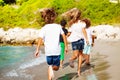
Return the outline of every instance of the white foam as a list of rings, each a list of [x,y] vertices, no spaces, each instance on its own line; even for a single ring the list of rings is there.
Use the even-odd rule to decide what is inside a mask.
[[[9,72],[5,75],[7,76],[11,76],[11,77],[15,76],[18,77],[18,75],[16,71],[17,70],[13,70]]]
[[[45,58],[45,54],[40,54],[40,57],[36,58],[33,59],[26,63],[21,64],[19,68],[18,69],[14,69],[6,73],[5,76],[16,77],[21,76],[32,78],[32,76],[30,77],[30,75],[26,75],[24,72],[25,69],[33,66],[38,65],[45,62],[46,61]],[[24,74],[24,75],[23,76],[23,74]]]
[[[30,62],[24,63],[18,68],[21,69],[25,69],[29,67],[30,67],[41,64],[42,63],[46,61],[45,59],[45,55],[44,54],[40,54],[40,57],[38,58],[32,59]]]

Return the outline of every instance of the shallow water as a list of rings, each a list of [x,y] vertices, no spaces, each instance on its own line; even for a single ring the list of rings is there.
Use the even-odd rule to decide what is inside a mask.
[[[35,58],[33,52],[34,54],[35,48],[35,46],[2,46],[4,47],[0,47],[0,78],[4,76],[17,76],[17,74],[15,72],[21,69],[24,69],[35,65],[39,65],[40,63],[45,62],[45,56],[44,54],[40,54],[42,55],[38,58]]]
[[[18,62],[21,63],[25,61],[25,57],[26,57],[31,54],[32,54],[33,50],[34,52],[34,47],[29,47],[15,46],[3,46],[5,47],[0,47],[0,69],[5,68],[9,66],[9,67],[18,63]]]

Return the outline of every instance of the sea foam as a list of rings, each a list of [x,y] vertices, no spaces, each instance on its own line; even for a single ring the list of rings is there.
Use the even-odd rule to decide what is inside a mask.
[[[29,67],[30,67],[41,64],[42,63],[46,61],[45,59],[45,55],[44,54],[40,54],[40,57],[33,59],[30,61],[26,63],[21,64],[19,68],[20,69],[25,69]]]

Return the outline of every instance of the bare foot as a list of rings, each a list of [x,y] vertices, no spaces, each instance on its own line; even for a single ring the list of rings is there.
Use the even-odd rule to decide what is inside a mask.
[[[74,61],[69,61],[69,64],[71,68],[74,68]]]
[[[80,72],[79,70],[77,75],[80,76],[81,75]]]
[[[86,63],[87,67],[88,66],[92,65],[90,63]]]
[[[63,68],[63,65],[60,65],[60,68]]]

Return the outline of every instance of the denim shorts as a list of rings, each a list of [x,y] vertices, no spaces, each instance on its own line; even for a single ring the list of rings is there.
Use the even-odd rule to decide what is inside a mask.
[[[72,43],[72,50],[83,50],[84,48],[84,39],[80,39],[80,40],[73,42]]]
[[[56,56],[48,56],[46,57],[47,61],[48,66],[49,65],[56,66],[60,66],[60,55]]]

